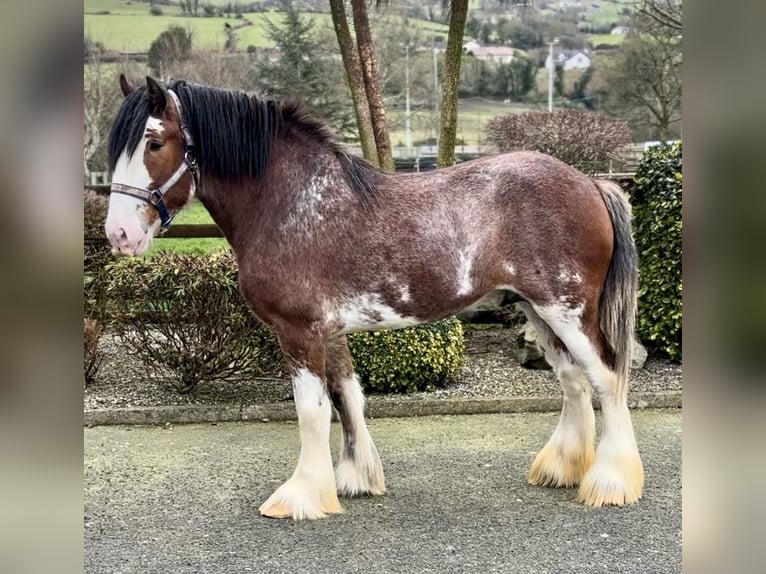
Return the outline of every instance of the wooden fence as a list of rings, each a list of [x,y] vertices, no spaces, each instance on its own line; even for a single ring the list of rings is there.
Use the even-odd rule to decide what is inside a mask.
[[[216,224],[173,224],[161,238],[220,238],[224,236]],[[610,179],[619,183],[623,189],[627,188],[633,181],[633,173],[604,173],[602,174],[594,174],[594,178]],[[100,194],[108,195],[111,187],[107,184],[100,184],[96,185],[86,185],[85,188],[93,190]],[[397,172],[415,171],[414,166],[404,166],[401,170],[397,165]],[[97,237],[93,238],[85,238],[89,242],[96,242],[107,241],[102,237]],[[423,163],[416,167],[422,168]],[[435,168],[435,159],[433,164]]]

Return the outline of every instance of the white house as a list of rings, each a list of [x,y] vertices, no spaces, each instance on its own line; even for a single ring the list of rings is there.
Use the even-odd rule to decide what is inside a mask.
[[[514,52],[513,48],[506,46],[482,46],[477,42],[471,41],[463,45],[464,53],[472,55],[481,60],[494,63],[508,63],[512,61],[514,56]]]
[[[581,51],[560,51],[554,54],[554,61],[557,66],[561,65],[565,70],[580,69],[585,69],[590,67],[591,63],[591,59],[588,55]],[[551,64],[550,54],[546,59],[545,64],[545,69],[550,68]]]

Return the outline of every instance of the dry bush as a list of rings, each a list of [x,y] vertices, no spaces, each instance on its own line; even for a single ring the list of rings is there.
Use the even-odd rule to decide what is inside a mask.
[[[91,190],[85,190],[83,206],[84,228],[84,312],[86,316],[103,320],[105,316],[105,300],[107,277],[106,265],[112,260],[109,246],[105,239],[104,224],[108,209],[108,198]]]
[[[497,117],[490,121],[487,127],[487,140],[496,151],[503,152],[518,150],[533,150],[551,155],[589,174],[608,171],[611,163],[618,165],[622,162],[625,146],[631,142],[630,131],[628,123],[599,113],[572,109],[564,109],[551,112],[530,112]]]
[[[84,320],[84,380],[86,386],[94,381],[103,360],[103,356],[98,347],[103,331],[103,326],[96,320],[85,317]]]
[[[193,53],[187,60],[177,60],[166,63],[163,67],[163,79],[168,80],[181,79],[189,82],[215,86],[220,88],[254,90],[258,87],[252,83],[254,64],[253,59],[248,55],[214,51],[199,51]]]
[[[84,236],[87,238],[105,238],[104,225],[106,217],[108,212],[109,202],[108,196],[100,194],[90,189],[84,191],[83,205],[84,213]]]
[[[284,368],[282,356],[275,334],[255,318],[240,294],[236,260],[230,251],[218,251],[203,256],[162,252],[149,258],[123,259],[109,266],[108,304],[111,327],[119,341],[136,361],[135,369],[144,375],[147,370],[157,376],[173,378],[179,392],[188,392],[194,389],[199,381],[279,375]]]

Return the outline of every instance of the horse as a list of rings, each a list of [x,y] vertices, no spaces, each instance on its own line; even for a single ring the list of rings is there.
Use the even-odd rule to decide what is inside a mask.
[[[441,320],[499,292],[520,306],[541,337],[546,355],[563,388],[563,407],[557,427],[529,467],[527,480],[536,486],[579,487],[575,499],[591,507],[634,504],[642,495],[644,476],[627,402],[630,355],[637,296],[637,253],[632,236],[630,203],[616,183],[592,179],[552,156],[523,150],[485,157],[421,174],[390,174],[351,154],[325,124],[307,114],[299,104],[177,80],[166,85],[149,77],[138,87],[119,77],[124,97],[107,142],[112,183],[105,230],[115,255],[139,256],[192,198],[199,198],[237,255],[240,290],[255,316],[274,329],[289,367],[299,424],[300,450],[295,472],[258,508],[262,516],[311,520],[344,511],[337,496],[382,495],[386,490],[382,463],[363,416],[365,400],[345,336],[359,330],[394,329]],[[333,406],[343,427],[339,459],[334,470],[329,440]],[[604,427],[596,450],[592,388],[600,398]]]

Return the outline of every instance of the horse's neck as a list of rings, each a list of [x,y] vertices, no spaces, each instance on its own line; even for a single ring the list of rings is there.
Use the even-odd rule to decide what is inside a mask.
[[[234,184],[214,178],[208,178],[203,184],[199,194],[199,199],[234,250],[239,253],[241,246],[241,239],[243,222],[257,213],[257,195],[246,183],[238,183]]]

